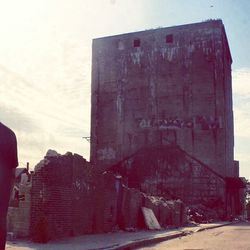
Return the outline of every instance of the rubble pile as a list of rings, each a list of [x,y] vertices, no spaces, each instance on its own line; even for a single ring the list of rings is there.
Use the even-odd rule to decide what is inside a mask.
[[[151,196],[144,194],[145,198],[145,206],[152,209],[154,212],[161,226],[164,228],[171,226],[175,226],[177,227],[182,225],[186,223],[186,210],[184,204],[181,200],[167,200],[162,197],[152,196]]]
[[[215,221],[224,220],[224,211],[222,207],[221,208],[219,207],[215,209],[213,208],[211,208],[203,204],[199,204],[197,205],[193,205],[188,207],[187,212],[187,216],[188,222],[203,223],[210,223]]]

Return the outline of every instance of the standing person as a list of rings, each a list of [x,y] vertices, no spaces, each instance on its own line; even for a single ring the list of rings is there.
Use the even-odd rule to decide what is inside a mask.
[[[9,202],[11,191],[12,182],[15,177],[15,169],[18,164],[17,149],[17,144],[16,137],[13,131],[0,122],[0,250],[4,250],[6,242],[6,226],[7,214]]]

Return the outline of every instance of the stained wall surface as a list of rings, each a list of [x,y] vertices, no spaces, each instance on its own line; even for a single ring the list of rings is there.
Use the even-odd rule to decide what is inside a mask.
[[[121,173],[129,188],[135,188],[150,195],[162,197],[168,200],[174,200],[181,199],[186,205],[202,204],[207,207],[216,209],[215,204],[216,203],[217,208],[225,210],[226,205],[225,192],[225,183],[224,178],[211,169],[206,165],[188,154],[177,146],[167,145],[169,146],[163,146],[144,148],[132,156],[112,167],[113,171]]]
[[[231,73],[231,65],[232,61],[223,23],[220,19],[198,23],[151,30],[101,38],[93,40],[92,67],[92,102],[91,125],[91,161],[99,167],[107,167],[125,159],[144,147],[162,145],[177,144],[189,154],[195,157],[223,176],[233,176],[234,170],[233,157],[233,123]]]

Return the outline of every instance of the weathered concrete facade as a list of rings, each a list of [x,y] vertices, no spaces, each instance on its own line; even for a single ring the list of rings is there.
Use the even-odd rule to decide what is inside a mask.
[[[93,40],[92,71],[92,106],[91,129],[91,161],[99,167],[108,167],[121,161],[132,155],[142,148],[154,146],[176,144],[189,154],[208,166],[222,177],[234,176],[233,147],[233,123],[231,73],[231,66],[232,60],[222,20],[215,20],[200,23],[171,27],[101,38]]]
[[[161,146],[144,148],[110,168],[110,170],[123,176],[124,183],[130,188],[135,188],[149,195],[163,197],[168,200],[175,200],[179,199],[184,202],[187,206],[197,206],[201,205],[208,210],[213,210],[213,219],[224,219],[227,215],[227,207],[231,205],[228,204],[226,193],[226,185],[224,178],[211,169],[211,168],[192,156],[187,154],[186,152],[175,145],[167,145],[165,146]]]
[[[121,174],[124,178],[124,180],[129,188],[135,188],[150,195],[160,196],[170,200],[180,199],[187,204],[207,204],[219,199],[221,204],[226,202],[225,199],[225,182],[222,176],[218,175],[215,171],[212,171],[209,167],[193,157],[189,155],[178,147],[169,145],[167,146],[162,146],[146,148],[141,150],[132,156],[112,167],[112,170]]]

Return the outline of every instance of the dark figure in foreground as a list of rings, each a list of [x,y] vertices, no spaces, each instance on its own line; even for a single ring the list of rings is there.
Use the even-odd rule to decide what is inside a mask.
[[[4,250],[6,241],[6,220],[9,202],[11,191],[12,182],[15,176],[15,169],[18,165],[17,152],[17,144],[16,137],[13,131],[11,130],[0,122],[0,250]]]

